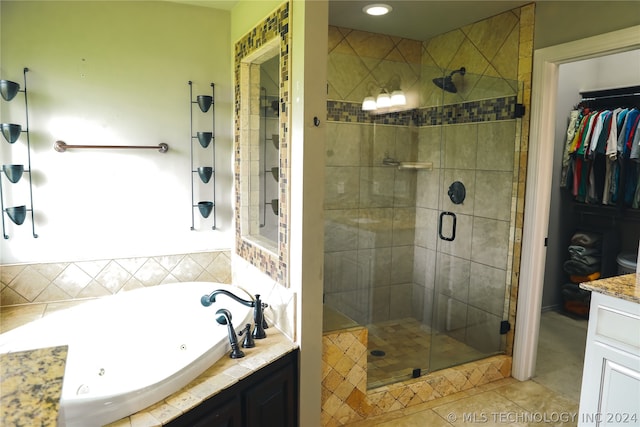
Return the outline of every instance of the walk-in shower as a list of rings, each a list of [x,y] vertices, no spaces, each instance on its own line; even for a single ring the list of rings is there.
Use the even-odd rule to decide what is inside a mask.
[[[393,61],[375,61],[370,75],[383,80],[385,72],[403,75],[403,89],[414,102],[410,110],[383,114],[356,111],[358,98],[353,94],[353,103],[332,100],[358,87],[367,87],[339,67],[357,67],[363,59],[336,52],[330,54],[330,95],[326,145],[324,289],[325,331],[360,325],[368,327],[368,385],[369,389],[504,352],[509,305],[515,221],[515,209],[520,120],[513,116],[520,83],[462,67],[452,71],[429,65],[409,66]],[[455,75],[464,76],[464,85],[455,86],[451,78]],[[419,168],[399,168],[402,163],[426,166]]]

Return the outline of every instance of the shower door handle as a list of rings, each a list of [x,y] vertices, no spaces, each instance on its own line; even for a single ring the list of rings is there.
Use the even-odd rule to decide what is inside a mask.
[[[457,222],[457,218],[454,212],[444,211],[440,213],[438,231],[440,239],[447,241],[452,241],[455,239],[455,235]],[[450,236],[444,236],[442,231],[443,225],[443,218],[446,216],[451,216],[453,219],[451,234]]]

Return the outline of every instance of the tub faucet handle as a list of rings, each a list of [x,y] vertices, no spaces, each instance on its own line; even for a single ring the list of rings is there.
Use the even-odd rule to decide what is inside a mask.
[[[263,329],[265,329],[269,328],[268,324],[267,323],[266,318],[264,315],[264,310],[270,306],[266,303],[262,303],[262,325]]]
[[[228,331],[229,340],[231,348],[231,352],[229,355],[232,359],[241,358],[245,356],[244,352],[239,349],[237,337],[236,333],[232,324],[232,316],[230,312],[226,309],[220,309],[216,311],[217,316],[216,320],[219,324],[223,325],[227,325]]]
[[[253,332],[253,337],[256,339],[262,339],[266,338],[265,325],[266,323],[264,319],[264,308],[268,306],[260,300],[260,294],[256,294],[254,304],[254,320],[255,326]]]
[[[238,335],[242,336],[243,335],[245,336],[241,345],[242,348],[251,348],[255,347],[255,342],[253,337],[251,333],[251,324],[247,323],[242,331],[240,331]]]

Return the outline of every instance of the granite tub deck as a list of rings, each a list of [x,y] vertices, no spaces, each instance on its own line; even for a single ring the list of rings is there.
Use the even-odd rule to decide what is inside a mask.
[[[0,418],[2,425],[11,426],[24,426],[33,425],[52,426],[56,425],[59,410],[67,352],[67,346],[60,346],[34,350],[9,353],[0,355]]]
[[[274,327],[266,330],[268,338],[261,340],[256,340],[256,348],[242,349],[245,354],[245,358],[233,359],[225,356],[213,365],[185,387],[177,391],[163,400],[141,411],[107,425],[107,427],[156,427],[164,425],[197,406],[209,398],[228,388],[257,371],[296,349],[297,345]]]
[[[640,286],[637,280],[636,273],[618,276],[581,283],[580,288],[591,291],[618,298],[635,303],[640,303]]]

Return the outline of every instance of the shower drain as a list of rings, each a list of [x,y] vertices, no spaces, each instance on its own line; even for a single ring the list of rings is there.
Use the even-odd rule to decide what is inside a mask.
[[[382,350],[375,349],[377,350],[372,350],[370,353],[372,356],[381,357],[385,356],[387,354]]]

